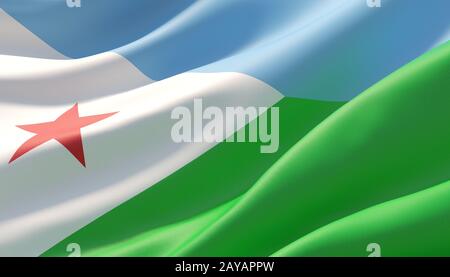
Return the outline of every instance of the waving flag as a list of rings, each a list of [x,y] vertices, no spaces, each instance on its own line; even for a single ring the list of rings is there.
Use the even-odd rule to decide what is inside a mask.
[[[380,247],[382,256],[450,256],[450,126],[450,38],[449,0],[380,0],[151,0],[1,0],[0,9],[0,256],[69,256],[74,248],[80,256],[368,256],[369,245]],[[228,112],[233,110],[246,121],[228,120]],[[252,137],[253,124],[258,127],[258,136]]]

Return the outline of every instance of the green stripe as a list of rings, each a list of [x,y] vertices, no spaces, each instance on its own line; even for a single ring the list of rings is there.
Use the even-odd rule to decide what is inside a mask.
[[[274,256],[367,256],[366,246],[370,243],[376,243],[380,246],[381,256],[450,256],[450,180],[437,186],[372,207],[339,220],[323,227],[305,236],[283,249],[274,254]]]
[[[221,217],[232,207],[238,202],[239,198],[222,205],[182,221],[156,228],[118,242],[114,243],[98,248],[87,251],[83,250],[83,255],[88,256],[167,256],[182,243],[190,239],[193,234],[200,232],[212,223]]]

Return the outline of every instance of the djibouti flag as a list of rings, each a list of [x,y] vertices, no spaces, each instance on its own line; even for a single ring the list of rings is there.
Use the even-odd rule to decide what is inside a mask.
[[[0,0],[0,256],[96,256],[193,257],[380,256],[450,256],[450,36],[449,1],[445,0],[143,0]]]

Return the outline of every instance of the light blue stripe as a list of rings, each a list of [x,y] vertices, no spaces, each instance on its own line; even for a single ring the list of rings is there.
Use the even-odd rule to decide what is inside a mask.
[[[165,23],[194,2],[194,0],[81,0],[82,8],[69,8],[64,0],[0,0],[0,7],[48,44],[66,56],[73,58],[78,58],[109,51],[133,42],[146,35]]]
[[[448,34],[450,27],[450,0],[384,0],[381,8],[368,8],[365,1],[356,0],[352,1],[347,0],[339,7],[335,7],[333,12],[325,11],[322,17],[305,26],[299,25],[297,29],[285,36],[261,46],[249,49],[236,55],[196,69],[200,72],[233,71],[244,72],[267,82],[287,96],[315,99],[344,101],[349,100],[394,71],[434,47],[438,41],[442,43],[449,39]],[[332,16],[340,17],[340,20],[330,20]],[[448,37],[442,39],[443,34]]]
[[[382,0],[382,8],[369,8],[364,0],[206,0],[198,2],[177,0],[156,1],[144,0],[83,0],[83,8],[70,9],[65,6],[65,0],[2,0],[1,7],[58,51],[70,57],[80,57],[114,49],[129,60],[152,79],[159,80],[185,71],[210,72],[243,72],[264,81],[288,96],[325,100],[349,100],[395,70],[428,50],[450,30],[450,20],[448,16],[450,0]]]

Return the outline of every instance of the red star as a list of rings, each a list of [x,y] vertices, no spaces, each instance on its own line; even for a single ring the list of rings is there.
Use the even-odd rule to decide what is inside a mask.
[[[104,114],[80,117],[78,111],[78,104],[76,104],[71,108],[65,112],[54,121],[28,125],[22,125],[16,126],[22,129],[36,134],[20,146],[11,158],[9,162],[10,163],[35,148],[50,140],[54,139],[64,146],[84,167],[86,167],[81,133],[79,129],[105,119],[117,113],[116,112]]]

